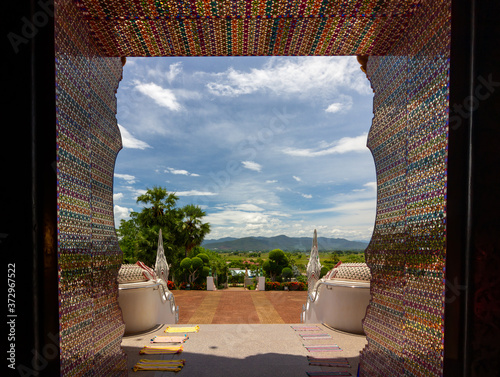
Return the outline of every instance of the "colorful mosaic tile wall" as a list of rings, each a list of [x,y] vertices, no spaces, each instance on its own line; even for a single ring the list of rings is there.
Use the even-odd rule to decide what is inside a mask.
[[[117,303],[117,274],[122,258],[115,234],[112,201],[113,172],[116,155],[121,148],[121,139],[116,122],[116,103],[115,94],[122,71],[121,58],[100,58],[73,1],[61,0],[55,2],[56,16],[56,62],[57,172],[59,304],[61,376],[126,376],[126,358],[120,346],[124,328],[121,312]]]
[[[116,278],[121,259],[114,232],[112,206],[112,178],[116,154],[121,147],[115,116],[116,108],[115,94],[122,72],[119,56],[332,55],[387,55],[369,58],[368,75],[375,92],[373,125],[368,139],[376,164],[378,184],[377,216],[373,239],[367,252],[367,260],[372,272],[372,300],[364,323],[368,344],[361,356],[361,376],[439,376],[442,371],[444,294],[446,177],[450,1],[433,2],[429,0],[313,1],[157,1],[141,2],[133,1],[57,0],[56,5],[56,43],[58,218],[58,238],[61,375],[126,376],[126,363],[120,344],[124,326],[116,300]]]
[[[130,0],[113,0],[104,2],[92,0],[76,0],[82,13],[89,23],[103,53],[108,56],[269,56],[286,55],[290,56],[371,55],[384,55],[404,30],[404,25],[421,0],[355,0],[337,1],[315,0],[260,0],[246,1],[172,0],[141,2]]]
[[[372,273],[371,289],[372,297],[364,323],[368,344],[361,354],[361,376],[442,376],[443,366],[446,215],[446,192],[448,113],[450,23],[450,1],[436,2],[428,0],[423,2],[413,17],[403,38],[383,57],[370,57],[368,63],[368,75],[375,93],[373,122],[368,141],[376,165],[378,186],[376,226],[366,257]]]

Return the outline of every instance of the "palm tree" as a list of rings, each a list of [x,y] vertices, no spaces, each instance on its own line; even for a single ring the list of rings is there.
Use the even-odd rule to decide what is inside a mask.
[[[182,222],[182,233],[184,236],[185,256],[187,257],[188,253],[196,246],[200,245],[204,238],[210,231],[210,225],[207,223],[202,223],[201,219],[207,214],[199,207],[192,204],[189,204],[182,208],[183,219]]]
[[[169,193],[165,188],[155,186],[151,189],[147,189],[145,194],[138,196],[137,203],[143,203],[147,205],[150,204],[151,206],[143,209],[138,215],[138,220],[141,225],[145,227],[149,227],[154,225],[158,225],[162,227],[174,227],[178,219],[179,211],[174,207],[179,198],[173,193]]]

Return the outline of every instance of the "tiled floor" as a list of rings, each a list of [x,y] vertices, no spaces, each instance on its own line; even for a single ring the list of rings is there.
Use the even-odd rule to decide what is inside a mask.
[[[184,377],[307,377],[308,371],[345,371],[356,377],[360,350],[367,344],[364,336],[348,334],[330,329],[323,325],[317,324],[321,332],[331,334],[331,340],[315,340],[305,341],[299,336],[299,332],[292,329],[291,324],[201,324],[199,332],[189,334],[189,339],[183,344],[183,353],[171,355],[139,355],[139,351],[146,345],[151,345],[150,340],[156,335],[164,335],[165,325],[145,333],[123,338],[122,346],[128,357],[129,376],[140,377],[162,377],[173,376],[172,372],[146,371],[133,372],[132,368],[140,359],[161,360],[185,360],[185,367],[175,375]],[[339,358],[348,360],[350,367],[329,367],[309,366],[307,355],[322,358]],[[333,344],[337,344],[342,351],[310,352],[303,345]]]
[[[251,324],[269,324],[292,323],[300,322],[300,314],[302,310],[302,305],[306,303],[307,291],[251,291],[239,289],[228,289],[220,291],[173,291],[176,303],[179,307],[179,324],[236,324],[240,323]]]

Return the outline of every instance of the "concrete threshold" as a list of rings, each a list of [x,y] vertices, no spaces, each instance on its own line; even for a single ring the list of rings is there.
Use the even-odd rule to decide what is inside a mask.
[[[148,371],[133,372],[132,368],[141,359],[161,360],[184,359],[186,363],[183,369],[175,375],[187,377],[212,377],[216,376],[233,377],[307,377],[306,371],[347,371],[356,377],[359,360],[359,353],[366,344],[366,336],[344,333],[320,324],[298,324],[200,324],[199,333],[189,333],[189,339],[183,344],[183,353],[172,355],[139,355],[139,351],[146,345],[151,345],[150,340],[156,335],[165,336],[164,330],[167,325],[163,325],[144,333],[123,337],[122,346],[128,357],[128,375],[138,377],[160,377],[172,375],[172,372]],[[326,367],[312,366],[308,364],[307,356],[323,358],[347,358],[351,367]],[[330,334],[331,339],[313,340],[304,340],[298,335],[306,333],[305,331],[295,331],[291,326],[318,326],[319,332]],[[343,350],[323,352],[309,352],[303,345],[320,345],[323,344],[336,344]],[[183,327],[192,325],[174,325]]]

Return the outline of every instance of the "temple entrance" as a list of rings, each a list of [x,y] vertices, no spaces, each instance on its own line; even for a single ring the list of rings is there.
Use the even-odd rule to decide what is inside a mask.
[[[367,256],[372,271],[371,302],[365,320],[368,344],[361,355],[361,375],[453,375],[485,372],[483,356],[490,347],[482,334],[496,334],[479,296],[495,273],[488,270],[488,258],[495,251],[494,216],[497,194],[487,182],[497,182],[497,177],[487,169],[498,127],[490,117],[495,112],[498,58],[490,53],[491,41],[498,33],[490,16],[498,13],[493,3],[447,1],[379,2],[266,3],[222,2],[215,4],[157,2],[149,5],[60,0],[53,5],[41,2],[22,8],[8,36],[14,52],[27,56],[30,63],[22,65],[32,82],[15,92],[26,101],[19,115],[30,127],[11,127],[14,136],[5,140],[26,140],[20,147],[24,167],[10,169],[24,177],[27,185],[16,185],[9,194],[30,186],[32,203],[12,202],[33,215],[29,227],[15,228],[25,214],[9,209],[9,224],[1,236],[13,249],[34,251],[18,253],[31,271],[33,295],[23,299],[35,317],[28,327],[30,341],[22,365],[47,365],[57,373],[67,376],[84,374],[125,375],[125,356],[119,347],[124,326],[116,300],[116,277],[121,255],[114,235],[112,179],[116,154],[122,147],[115,121],[117,89],[125,56],[369,55],[366,70],[375,93],[373,124],[368,141],[376,163],[378,192],[376,225]],[[46,355],[47,346],[55,347],[58,352]]]
[[[205,238],[277,236],[308,237],[307,248],[293,254],[293,266],[307,283],[306,269],[313,230],[318,228],[322,237],[357,240],[356,247],[367,246],[373,230],[376,189],[372,158],[366,145],[367,132],[371,121],[372,94],[359,63],[353,57],[232,59],[212,58],[127,59],[117,96],[117,120],[122,135],[123,149],[118,155],[115,167],[115,225],[127,217],[127,210],[141,211],[134,198],[152,186],[162,186],[179,196],[179,205],[198,204],[206,213],[212,230]],[[253,337],[263,327],[278,334],[289,334],[292,325],[299,326],[308,297],[307,289],[299,291],[286,290],[272,291],[220,287],[215,291],[187,289],[180,280],[172,291],[178,311],[178,322],[162,326],[200,326],[200,333],[210,331],[215,325],[230,338],[252,324],[252,332],[245,331],[248,356],[260,352],[258,344],[263,340]],[[354,336],[357,346],[331,352],[331,356],[351,356],[350,368],[357,369],[357,354],[365,344],[364,336]],[[182,346],[188,367],[200,356],[191,352],[201,334],[196,332]],[[122,344],[128,347],[144,335],[126,333]],[[231,349],[223,350],[226,341],[219,339],[214,345],[221,355],[231,356]],[[138,349],[130,348],[129,364],[136,365]],[[283,372],[290,376],[299,371],[283,365]],[[297,357],[296,366],[304,374],[307,368]],[[170,267],[171,277],[180,266],[174,262]],[[333,339],[328,333],[315,331],[312,335],[321,335]],[[318,342],[308,339],[305,343],[311,346]],[[330,270],[337,261],[324,267]],[[210,251],[212,242],[203,246]],[[211,367],[211,374],[218,373]]]

